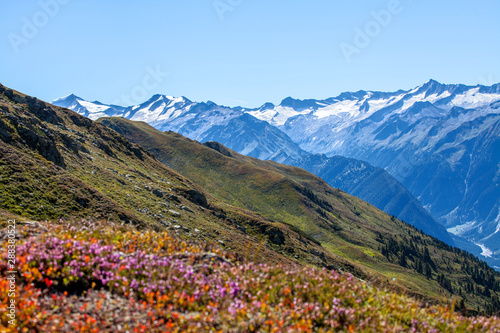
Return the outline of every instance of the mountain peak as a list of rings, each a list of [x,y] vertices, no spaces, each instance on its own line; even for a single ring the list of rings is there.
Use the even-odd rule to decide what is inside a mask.
[[[262,105],[260,109],[263,110],[274,109],[275,107],[276,106],[272,103],[268,102],[266,103],[263,105]]]
[[[151,101],[157,101],[159,100],[181,102],[190,102],[190,100],[183,96],[179,97],[172,96],[168,95],[160,94],[155,94],[150,98],[149,98],[148,102]]]
[[[344,92],[334,98],[330,98],[329,101],[342,100],[360,100],[366,98],[368,94],[369,95],[368,97],[372,96],[373,94],[374,93],[370,91],[360,90],[356,92]]]
[[[291,106],[298,100],[296,100],[289,96],[289,97],[286,98],[282,100],[283,101],[279,104],[282,106]]]
[[[285,107],[289,107],[299,111],[310,109],[316,109],[318,106],[318,101],[314,99],[307,99],[303,100],[299,99],[295,99],[291,97],[287,97],[281,102],[280,106]]]
[[[422,85],[421,85],[419,90],[421,90],[423,89],[427,90],[443,86],[444,85],[434,79],[430,79],[427,81]]]
[[[425,85],[431,85],[436,84],[441,85],[441,83],[431,78],[432,79],[430,79],[423,84]]]
[[[83,99],[79,97],[72,93],[72,94],[67,95],[56,99],[52,101],[52,103],[65,101],[82,100],[84,100]]]
[[[415,93],[418,94],[425,93],[425,97],[436,93],[442,92],[448,88],[450,87],[447,85],[442,84],[439,82],[433,79],[429,79],[429,80],[424,83],[424,84],[420,86],[415,89]]]

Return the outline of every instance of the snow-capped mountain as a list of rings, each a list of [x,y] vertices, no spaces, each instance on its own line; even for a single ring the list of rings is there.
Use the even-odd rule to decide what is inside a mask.
[[[93,120],[97,119],[101,117],[112,116],[122,116],[125,109],[125,107],[114,105],[106,105],[101,103],[97,101],[89,102],[71,93],[70,95],[63,97],[57,99],[52,102],[52,104],[67,108],[72,110],[89,118]]]
[[[323,100],[298,100],[288,97],[278,105],[267,103],[256,109],[222,107],[212,102],[196,103],[187,99],[156,95],[142,104],[125,108],[104,105],[98,102],[89,103],[72,95],[52,102],[95,119],[103,115],[121,116],[134,120],[145,121],[161,130],[172,130],[199,141],[217,141],[241,153],[262,159],[272,159],[282,163],[299,166],[324,177],[328,174],[329,163],[325,160],[313,165],[309,152],[331,156],[339,155],[365,161],[386,170],[406,187],[421,202],[430,213],[453,233],[468,239],[482,248],[482,254],[493,265],[500,266],[500,84],[484,86],[447,85],[431,80],[421,86],[405,91],[387,92],[367,91],[349,92]]]
[[[246,155],[265,160],[269,158],[281,163],[291,158],[297,159],[304,153],[299,147],[277,128],[259,120],[245,112],[240,108],[232,108],[221,106],[209,101],[200,103],[193,102],[184,97],[177,98],[163,95],[155,95],[142,104],[128,107],[119,107],[112,105],[105,105],[99,102],[87,102],[73,94],[53,101],[53,104],[71,109],[94,120],[101,117],[110,116],[118,116],[133,120],[146,122],[158,129],[163,131],[172,130],[200,142],[217,141],[224,144],[231,143],[228,147]]]
[[[425,103],[436,104],[441,107],[449,109],[453,107],[458,107],[470,109],[483,106],[500,99],[500,91],[499,84],[490,87],[482,86],[471,87],[463,85],[444,85],[434,80],[430,80],[424,84],[410,91],[400,90],[392,93],[368,91],[359,91],[354,93],[346,92],[336,97],[323,100],[297,100],[290,97],[286,98],[278,106],[268,103],[257,109],[246,109],[245,111],[260,119],[279,127],[285,125],[289,119],[296,118],[301,115],[316,119],[328,120],[332,124],[337,124],[335,128],[337,132],[374,115],[374,114],[391,106],[396,106],[400,111],[405,111],[416,103]]]
[[[406,186],[423,204],[435,218],[445,225],[454,234],[463,236],[480,246],[485,257],[500,258],[500,83],[489,87],[483,86],[445,85],[432,80],[412,90],[389,93],[362,91],[355,93],[345,93],[335,98],[319,101],[286,99],[278,106],[261,108],[247,111],[258,118],[267,121],[283,131],[304,150],[329,156],[338,155],[364,160],[387,171]]]

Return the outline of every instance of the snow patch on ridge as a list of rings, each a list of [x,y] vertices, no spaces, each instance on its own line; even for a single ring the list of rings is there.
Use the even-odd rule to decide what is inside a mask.
[[[493,254],[493,252],[484,245],[479,243],[473,243],[478,246],[482,249],[481,255],[487,258],[491,257]]]
[[[83,100],[79,100],[79,104],[88,110],[91,114],[103,112],[109,109],[110,107],[106,105],[100,105],[89,102]]]
[[[467,222],[463,224],[450,228],[447,229],[448,232],[458,236],[462,236],[465,233],[473,229],[475,226],[477,222],[475,221],[470,221],[472,222]]]
[[[481,93],[479,92],[480,88],[478,87],[466,91],[462,94],[455,96],[451,104],[458,106],[466,108],[473,108],[488,104],[489,104],[500,99],[500,94],[495,94]]]

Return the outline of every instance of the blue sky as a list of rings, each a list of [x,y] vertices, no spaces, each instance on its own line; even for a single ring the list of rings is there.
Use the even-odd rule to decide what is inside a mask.
[[[196,0],[186,1],[152,0],[138,1],[108,0],[4,1],[0,15],[0,83],[20,91],[48,101],[73,92],[85,99],[118,104],[139,103],[156,93],[177,96],[185,96],[194,101],[210,100],[223,105],[257,107],[266,102],[278,103],[287,96],[298,98],[324,98],[335,96],[344,91],[373,90],[389,91],[413,88],[432,78],[444,83],[489,84],[500,82],[500,0],[470,1],[391,0],[341,1],[315,0]]]

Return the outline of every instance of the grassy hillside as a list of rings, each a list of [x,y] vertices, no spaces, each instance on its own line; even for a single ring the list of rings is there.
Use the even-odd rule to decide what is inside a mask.
[[[169,230],[178,237],[216,243],[258,262],[276,263],[305,262],[314,254],[325,252],[321,246],[286,225],[273,222],[256,213],[226,204],[213,197],[198,186],[158,161],[149,153],[108,128],[66,109],[60,108],[0,86],[0,213],[6,217],[17,214],[21,219],[50,220],[78,220],[83,219],[104,220],[134,225],[138,229]],[[334,267],[350,267],[351,263],[326,252],[322,264]],[[5,225],[6,219],[2,219],[1,225]]]
[[[236,153],[217,143],[212,142],[201,144],[172,132],[161,132],[142,122],[135,122],[120,118],[103,118],[98,121],[115,130],[153,154],[162,162],[198,184],[218,199],[239,207],[255,211],[272,220],[293,226],[318,241],[331,254],[347,259],[366,273],[365,279],[371,276],[403,286],[413,293],[437,299],[451,300],[456,297],[464,301],[464,305],[476,310],[498,311],[498,302],[500,275],[483,262],[467,253],[424,234],[361,200],[331,187],[321,179],[304,170],[268,161],[262,161]],[[321,255],[307,259],[311,262],[321,262]]]
[[[398,293],[373,288],[347,274],[298,266],[258,265],[242,260],[216,246],[208,246],[204,243],[184,242],[166,233],[147,230],[140,232],[133,228],[109,223],[55,223],[17,224],[17,255],[20,275],[17,281],[18,305],[15,326],[11,325],[5,311],[0,315],[0,329],[4,332],[261,332],[499,332],[500,318],[464,317],[455,312],[456,303],[446,306],[428,306]],[[6,244],[2,242],[0,273],[4,274],[8,270]],[[0,281],[0,298],[8,300],[9,287],[6,278]]]

